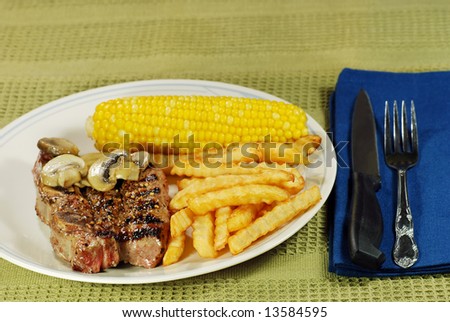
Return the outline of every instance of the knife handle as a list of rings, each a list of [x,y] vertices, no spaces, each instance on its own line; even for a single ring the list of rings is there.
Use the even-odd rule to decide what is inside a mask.
[[[357,172],[353,172],[352,177],[353,182],[352,186],[351,205],[349,219],[349,241],[350,255],[352,262],[362,267],[370,269],[379,269],[385,260],[385,255],[379,249],[383,233],[383,223],[381,211],[376,195],[376,191],[380,188],[379,180],[374,180],[373,176]]]

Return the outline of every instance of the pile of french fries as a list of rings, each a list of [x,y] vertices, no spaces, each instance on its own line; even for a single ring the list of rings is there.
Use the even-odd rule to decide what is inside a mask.
[[[286,161],[286,155],[291,156],[297,151],[286,151],[279,157],[273,152],[269,164],[267,159],[260,157],[256,160],[250,160],[238,152],[233,153],[232,163],[224,161],[215,167],[209,167],[199,158],[200,162],[193,165],[188,162],[181,164],[171,164],[170,175],[180,176],[178,183],[178,191],[173,197],[169,205],[172,214],[170,222],[170,239],[163,261],[163,265],[169,265],[178,262],[184,253],[187,230],[192,228],[192,237],[193,247],[200,256],[206,258],[215,258],[228,249],[233,255],[241,253],[255,241],[300,215],[319,202],[321,198],[319,187],[315,186],[305,190],[305,179],[293,164]],[[308,156],[313,152],[314,148],[307,151]],[[306,163],[307,158],[303,157],[300,162]],[[310,139],[317,143],[317,136]],[[294,145],[292,149],[299,149]]]

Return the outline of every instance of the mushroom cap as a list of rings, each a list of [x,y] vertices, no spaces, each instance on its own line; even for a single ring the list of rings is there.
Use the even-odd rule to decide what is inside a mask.
[[[43,167],[41,173],[41,179],[44,185],[50,186],[54,187],[59,186],[66,188],[81,180],[81,178],[87,174],[87,168],[85,163],[83,159],[75,155],[71,154],[62,154],[48,161]]]
[[[60,155],[67,154],[78,155],[79,149],[75,144],[68,140],[63,138],[52,137],[50,138],[44,137],[39,140],[37,144],[38,148],[43,152],[55,157]]]
[[[129,160],[129,154],[124,150],[118,149],[106,155],[104,155],[97,160],[90,166],[87,177],[90,184],[93,188],[99,191],[107,191],[113,189],[117,183],[117,179],[132,180],[139,180],[140,169],[138,165]]]
[[[147,151],[138,151],[131,154],[131,160],[136,164],[140,167],[138,168],[144,169],[148,167],[150,163],[151,156],[150,155]]]

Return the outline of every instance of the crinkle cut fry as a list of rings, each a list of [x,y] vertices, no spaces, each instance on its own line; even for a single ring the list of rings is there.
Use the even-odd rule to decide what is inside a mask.
[[[167,249],[164,255],[162,263],[164,267],[165,266],[170,265],[178,261],[182,255],[184,251],[186,235],[183,233],[174,237],[171,236],[168,245]]]
[[[293,183],[295,178],[293,174],[283,171],[271,170],[267,170],[258,175],[225,175],[206,178],[200,181],[194,182],[186,187],[186,188],[178,192],[172,199],[170,203],[170,208],[173,210],[178,210],[187,207],[188,200],[193,198],[200,194],[212,191],[216,191],[221,189],[228,188],[239,185],[254,184],[263,184],[274,185],[283,187],[283,185],[290,182]]]
[[[290,195],[286,190],[278,187],[266,185],[243,185],[216,191],[209,192],[192,199],[188,200],[188,207],[197,215],[203,215],[218,208],[228,206],[237,206],[243,203],[270,203],[276,201],[282,201],[288,199]]]
[[[239,231],[228,239],[228,245],[232,254],[237,254],[241,252],[256,240],[301,214],[321,200],[321,195],[318,186],[314,186],[311,188],[304,191],[293,198],[281,203],[265,214],[261,217],[257,218],[254,222],[245,228]]]

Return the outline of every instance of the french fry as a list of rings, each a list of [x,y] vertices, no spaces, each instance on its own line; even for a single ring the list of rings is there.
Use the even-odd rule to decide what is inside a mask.
[[[193,221],[194,217],[194,215],[190,209],[186,208],[185,208],[173,214],[170,219],[170,229],[171,235],[172,237],[176,237],[182,234],[186,231],[186,229],[190,227]]]
[[[282,186],[292,195],[296,194],[304,188],[305,182],[304,178],[296,167],[292,167],[286,164],[270,163],[262,162],[257,165],[257,168],[260,168],[274,170],[285,171],[290,173],[295,176],[293,181],[288,181],[284,182]]]
[[[188,203],[188,200],[207,192],[215,191],[240,185],[257,184],[262,184],[282,186],[286,183],[294,181],[294,176],[288,172],[272,170],[268,170],[256,175],[225,175],[206,178],[202,180],[197,180],[178,192],[172,199],[169,205],[171,210],[178,210],[187,207]]]
[[[171,175],[183,176],[192,177],[211,177],[228,174],[256,174],[261,173],[265,170],[262,168],[258,168],[256,163],[250,163],[228,164],[219,162],[215,164],[208,164],[200,163],[196,164],[176,165],[171,169]]]
[[[285,182],[281,185],[292,194],[295,194],[299,192],[304,188],[305,182],[303,177],[300,173],[297,168],[285,164],[271,163],[271,164],[263,162],[256,165],[257,170],[252,170],[255,168],[248,167],[244,164],[229,166],[234,168],[233,170],[229,170],[221,168],[218,170],[210,170],[215,173],[211,173],[209,174],[222,173],[217,175],[217,176],[230,174],[226,172],[234,172],[238,174],[259,174],[263,172],[262,170],[272,170],[285,171],[290,173],[294,175],[294,180]],[[179,190],[183,190],[189,185],[194,182],[199,182],[203,178],[192,177],[188,178],[184,178],[176,183]],[[243,167],[239,170],[234,169],[236,167]],[[203,170],[199,169],[197,173],[197,174]],[[212,175],[208,177],[216,176],[216,175]],[[180,171],[184,171],[181,168]]]
[[[306,135],[308,136],[301,137],[297,140],[294,143],[294,148],[299,151],[302,151],[303,155],[311,155],[320,145],[322,140],[320,136],[314,135]]]
[[[228,243],[231,254],[237,254],[241,252],[250,245],[254,241],[286,223],[296,216],[298,216],[317,203],[321,198],[320,189],[316,186],[313,187],[299,194],[292,198],[281,203],[261,217],[257,218],[255,221],[245,228],[237,232],[228,239]]]
[[[208,214],[201,216],[196,216],[192,225],[193,229],[192,238],[193,236],[193,245],[196,250],[201,257],[210,258],[214,258],[218,256],[218,254],[214,247],[214,219],[213,215],[210,211]]]
[[[210,149],[205,151],[197,156],[197,160],[206,163],[212,163],[219,162],[225,164],[237,163],[244,162],[260,162],[260,157],[261,159],[259,144],[257,143],[232,143],[229,145],[224,147],[220,147],[220,151],[216,148]]]
[[[192,177],[188,178],[184,178],[180,180],[177,181],[177,186],[179,191],[183,190],[184,189],[189,185],[197,181],[199,181],[203,180],[203,178],[199,178]]]
[[[234,209],[227,221],[227,228],[230,233],[237,231],[246,227],[255,219],[257,213],[263,208],[263,204],[244,204]]]
[[[275,186],[252,184],[247,185],[243,185],[205,193],[195,198],[188,200],[188,207],[192,210],[195,215],[199,216],[207,214],[209,212],[222,207],[229,206],[237,206],[250,203],[270,203],[274,201],[282,201],[289,198],[289,193],[283,189]]]
[[[305,181],[303,176],[299,175],[300,176],[294,176],[294,180],[293,181],[285,182],[283,185],[283,186],[290,194],[294,195],[298,193],[303,189],[305,185]]]
[[[214,248],[218,251],[222,249],[226,246],[229,235],[229,233],[227,225],[227,221],[231,214],[233,210],[229,207],[224,207],[216,210],[215,215],[215,221],[214,244]]]
[[[186,164],[197,164],[201,161],[198,160],[198,156],[194,154],[174,154],[172,150],[167,153],[156,153],[150,155],[150,161],[153,166],[162,170],[166,174],[170,174],[173,167],[182,167]]]
[[[303,158],[303,154],[302,154],[294,148],[294,143],[292,142],[280,143],[270,142],[271,148],[267,147],[268,148],[264,147],[265,143],[261,143],[260,148],[262,150],[261,154],[263,162],[295,164],[294,163],[300,164]]]
[[[168,246],[163,258],[163,266],[171,265],[179,260],[183,253],[184,252],[185,242],[186,235],[184,233],[174,237],[170,237],[170,242],[169,240]]]
[[[308,136],[300,137],[296,142],[282,143],[269,142],[265,143],[260,143],[259,148],[262,161],[267,162],[294,164],[309,164],[308,156],[311,154],[320,146],[321,140],[320,136],[314,135],[306,135]]]
[[[222,159],[223,163],[238,163],[247,162],[245,163],[254,162],[260,162],[261,154],[259,149],[259,145],[256,143],[242,143],[240,144],[232,144],[226,147],[226,149],[223,160]]]
[[[256,215],[260,217],[269,212],[280,203],[278,202],[274,202],[270,204],[265,204],[262,208]]]

